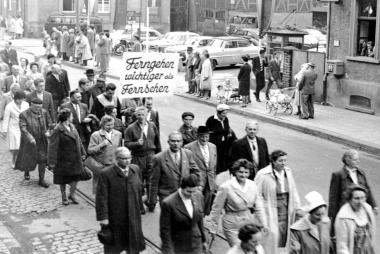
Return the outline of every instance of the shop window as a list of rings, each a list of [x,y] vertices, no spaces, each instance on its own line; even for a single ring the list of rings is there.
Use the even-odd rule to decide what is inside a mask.
[[[358,5],[357,32],[357,39],[356,43],[357,47],[356,52],[356,56],[375,57],[374,49],[377,45],[376,44],[376,29],[377,25],[376,20],[377,12],[376,14],[377,6],[377,0],[357,0]]]
[[[68,11],[70,12],[74,11],[74,0],[63,0],[63,11]]]
[[[204,13],[204,15],[206,19],[210,19],[213,18],[214,15],[212,14],[214,14],[212,10],[205,10]]]
[[[110,0],[98,0],[98,13],[110,13]]]
[[[215,18],[219,20],[224,20],[225,18],[225,11],[218,11],[216,12],[215,13]]]

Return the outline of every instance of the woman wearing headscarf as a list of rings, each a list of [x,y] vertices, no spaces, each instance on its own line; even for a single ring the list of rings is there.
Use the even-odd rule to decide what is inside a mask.
[[[300,207],[300,201],[295,181],[291,169],[286,167],[287,155],[284,151],[276,150],[270,154],[271,164],[256,173],[255,181],[257,184],[259,194],[263,199],[268,228],[269,231],[264,244],[265,253],[277,254],[285,251],[289,241],[289,229],[291,224],[293,223],[296,212]]]
[[[48,164],[53,170],[54,174],[53,183],[60,185],[60,188],[62,196],[62,205],[69,205],[69,199],[75,204],[79,204],[75,197],[75,193],[78,181],[80,180],[80,176],[83,169],[82,160],[86,157],[85,151],[78,133],[73,124],[72,125],[73,116],[70,109],[64,108],[59,111],[58,116],[58,123],[52,132],[49,142],[48,149]],[[68,199],[66,195],[66,184],[70,184],[70,192]]]
[[[348,191],[348,202],[341,207],[336,217],[334,227],[335,227],[337,254],[374,254],[375,252],[374,248],[375,240],[375,218],[371,206],[366,202],[367,196],[367,190],[363,186],[357,185],[352,185]]]
[[[294,78],[296,82],[296,88],[294,94],[294,103],[297,107],[298,110],[297,111],[295,114],[296,115],[300,115],[301,113],[301,108],[300,93],[299,89],[298,89],[300,81],[302,80],[303,74],[306,70],[309,64],[305,63],[303,65],[302,63],[300,70],[294,77]]]
[[[233,177],[222,184],[219,188],[214,201],[210,215],[211,221],[211,234],[215,235],[217,232],[221,214],[224,208],[225,213],[222,218],[223,230],[228,242],[231,247],[239,243],[238,234],[240,228],[244,225],[255,221],[255,215],[263,227],[266,227],[265,212],[263,206],[263,202],[259,193],[255,182],[248,179],[253,166],[247,159],[238,159],[233,165],[230,170]]]

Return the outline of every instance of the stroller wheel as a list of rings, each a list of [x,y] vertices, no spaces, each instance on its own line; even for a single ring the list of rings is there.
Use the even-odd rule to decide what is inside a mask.
[[[287,113],[291,115],[293,112],[293,108],[291,104],[290,104],[286,107],[285,112],[286,113]]]

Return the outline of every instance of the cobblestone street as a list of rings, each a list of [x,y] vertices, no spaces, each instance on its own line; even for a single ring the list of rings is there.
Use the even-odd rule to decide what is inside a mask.
[[[95,220],[95,216],[94,209],[82,199],[80,205],[70,205],[64,208],[61,204],[61,199],[58,187],[51,184],[50,188],[46,189],[42,188],[37,185],[37,172],[32,172],[30,181],[24,181],[22,172],[12,170],[10,167],[10,155],[5,141],[1,138],[0,143],[0,253],[25,253],[29,254],[66,253],[102,253],[103,249],[97,238],[96,233],[98,226]],[[47,173],[47,181],[52,184],[52,176]]]

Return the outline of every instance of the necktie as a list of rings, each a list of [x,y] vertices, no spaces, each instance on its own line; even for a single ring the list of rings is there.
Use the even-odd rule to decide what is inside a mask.
[[[178,168],[179,165],[179,158],[178,153],[175,153],[174,155],[175,163]]]
[[[76,110],[79,123],[81,123],[81,118],[79,105],[77,103],[76,106]]]
[[[123,174],[126,176],[128,176],[128,170],[126,168],[124,171],[123,169]]]
[[[260,58],[260,70],[263,71],[263,59]]]

